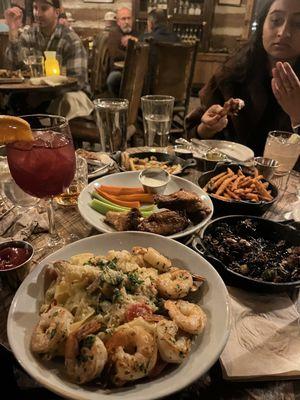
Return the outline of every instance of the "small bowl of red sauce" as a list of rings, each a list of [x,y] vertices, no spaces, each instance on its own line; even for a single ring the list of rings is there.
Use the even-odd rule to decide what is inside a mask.
[[[34,249],[30,243],[23,241],[11,240],[13,241],[9,241],[0,243],[0,277],[3,283],[8,285],[12,290],[16,290],[29,272],[30,268],[30,263],[34,253]]]

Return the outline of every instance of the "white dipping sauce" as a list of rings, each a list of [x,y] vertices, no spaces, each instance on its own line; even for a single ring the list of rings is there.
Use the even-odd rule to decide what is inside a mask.
[[[152,187],[156,187],[164,185],[167,181],[166,180],[162,180],[157,178],[152,178],[145,176],[141,176],[140,180],[142,184]]]

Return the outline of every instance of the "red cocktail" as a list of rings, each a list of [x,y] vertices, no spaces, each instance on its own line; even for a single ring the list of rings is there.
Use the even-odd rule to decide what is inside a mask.
[[[11,174],[18,185],[27,193],[33,196],[41,198],[48,198],[62,193],[70,184],[74,176],[75,170],[75,158],[73,145],[70,139],[59,133],[51,131],[33,131],[35,142],[16,142],[7,146],[7,154],[9,166]]]
[[[54,228],[53,197],[58,195],[65,191],[71,183],[74,177],[76,164],[75,155],[72,139],[69,129],[68,123],[65,118],[57,116],[42,115],[22,116],[30,125],[35,140],[30,142],[18,141],[7,145],[7,158],[11,174],[18,186],[30,195],[40,198],[45,198],[49,199],[49,207],[48,211],[49,219],[49,227],[50,237],[49,246],[54,246],[62,243]]]

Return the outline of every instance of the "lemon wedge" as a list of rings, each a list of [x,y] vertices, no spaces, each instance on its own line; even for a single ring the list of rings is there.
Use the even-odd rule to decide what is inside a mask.
[[[295,133],[293,133],[289,138],[287,142],[293,144],[295,144],[300,143],[300,135],[299,135]]]
[[[33,141],[34,139],[29,123],[23,119],[18,117],[6,115],[0,115],[0,145],[7,144],[17,141]]]

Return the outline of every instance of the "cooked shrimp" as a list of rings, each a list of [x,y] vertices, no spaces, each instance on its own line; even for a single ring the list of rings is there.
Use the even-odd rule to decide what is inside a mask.
[[[71,323],[73,322],[73,317],[71,313],[66,309],[62,307],[54,306],[40,316],[40,319],[33,332],[31,339],[31,348],[33,352],[40,353],[54,353],[58,348],[66,339],[69,333]]]
[[[191,347],[191,342],[185,335],[177,336],[178,331],[178,327],[175,322],[164,319],[160,321],[157,325],[157,335],[158,347],[161,358],[165,361],[169,363],[179,363],[183,362],[188,355],[190,351]]]
[[[107,360],[107,351],[105,346],[101,339],[95,335],[90,333],[100,330],[100,325],[98,322],[92,322],[84,325],[77,331],[70,334],[67,340],[65,348],[65,365],[67,373],[72,380],[80,384],[88,382],[100,375]]]
[[[167,272],[158,276],[156,283],[159,294],[164,298],[177,299],[185,297],[189,292],[193,286],[193,279],[191,275],[188,271],[179,269],[175,269],[170,272]]]
[[[191,334],[198,334],[202,332],[206,324],[207,317],[203,310],[196,304],[190,303],[184,300],[172,301],[169,300],[164,303],[164,307],[167,309],[170,316],[173,321],[183,330]]]
[[[154,268],[160,271],[160,272],[164,272],[168,271],[171,267],[171,261],[167,258],[151,247],[149,247],[144,255],[144,260]]]
[[[112,336],[106,343],[110,361],[113,367],[114,375],[113,380],[116,385],[120,386],[127,382],[139,379],[147,376],[154,366],[157,359],[157,346],[156,341],[153,335],[140,326],[128,326],[124,325],[112,335]]]

